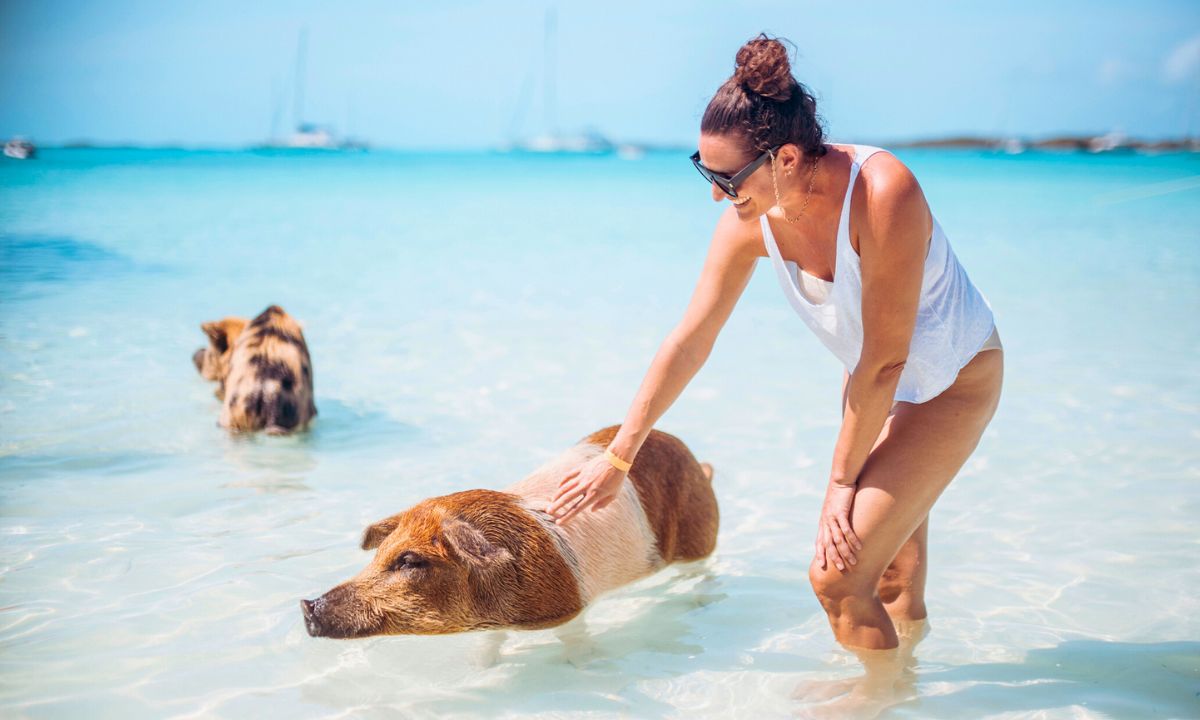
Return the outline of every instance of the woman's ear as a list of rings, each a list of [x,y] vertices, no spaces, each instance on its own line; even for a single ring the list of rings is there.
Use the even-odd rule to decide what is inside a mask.
[[[797,145],[790,143],[786,143],[776,153],[777,170],[786,176],[797,171],[800,165],[802,158],[802,153]]]

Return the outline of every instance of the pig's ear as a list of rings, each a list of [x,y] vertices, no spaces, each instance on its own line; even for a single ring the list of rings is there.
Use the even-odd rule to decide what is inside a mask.
[[[509,551],[487,540],[481,532],[469,523],[459,520],[451,519],[443,522],[442,530],[447,543],[465,560],[474,568],[483,569],[491,568],[512,559]]]
[[[247,320],[240,318],[230,317],[221,320],[202,323],[201,328],[208,337],[213,348],[219,353],[223,353],[227,351],[247,325]]]
[[[364,533],[361,543],[362,550],[369,550],[377,548],[382,543],[384,539],[394,531],[399,524],[401,516],[398,514],[377,522],[367,527]]]
[[[206,322],[201,325],[202,330],[208,338],[213,349],[219,353],[223,353],[229,348],[229,339],[226,331],[226,327],[223,321],[213,321],[211,322]]]

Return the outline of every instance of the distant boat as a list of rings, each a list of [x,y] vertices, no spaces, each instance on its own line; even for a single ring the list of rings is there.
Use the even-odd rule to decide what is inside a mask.
[[[621,159],[628,160],[640,160],[646,155],[646,147],[637,144],[629,143],[622,143],[617,146],[617,154]]]
[[[537,136],[514,143],[511,149],[524,152],[543,153],[609,154],[615,150],[614,144],[598,132],[590,131],[584,133],[574,134],[552,133]]]
[[[1123,133],[1119,131],[1114,131],[1092,138],[1088,142],[1088,150],[1093,153],[1108,152],[1120,149],[1127,149],[1131,147],[1128,137]]]
[[[14,137],[5,143],[4,154],[7,157],[20,160],[31,159],[36,158],[36,148],[33,143],[21,137]]]
[[[1013,137],[1008,137],[1002,141],[1000,148],[1007,154],[1019,154],[1025,152],[1026,148],[1025,144],[1020,139]]]
[[[277,105],[272,130],[272,138],[257,148],[268,150],[332,150],[337,151],[348,150],[365,151],[368,146],[364,142],[347,138],[338,138],[331,127],[305,121],[303,108],[307,41],[307,30],[303,29],[299,35],[294,73],[293,104],[294,132],[284,137],[279,137],[277,131],[281,97],[276,98]]]
[[[303,123],[298,125],[294,132],[282,141],[281,147],[299,149],[337,149],[338,145],[331,130],[327,128],[311,123]]]
[[[556,40],[556,12],[548,8],[545,15],[545,27],[542,70],[542,100],[545,117],[545,126],[551,129],[539,135],[513,140],[501,146],[500,150],[533,153],[556,153],[606,155],[617,151],[619,146],[595,129],[588,129],[578,133],[561,132],[557,129],[555,84],[557,68],[555,60]],[[514,136],[522,118],[530,103],[532,71],[521,92],[510,136]]]
[[[358,140],[345,138],[340,139],[336,137],[330,128],[312,123],[301,123],[293,133],[283,138],[273,139],[255,148],[265,150],[310,150],[333,151],[365,151],[370,148],[367,143]]]

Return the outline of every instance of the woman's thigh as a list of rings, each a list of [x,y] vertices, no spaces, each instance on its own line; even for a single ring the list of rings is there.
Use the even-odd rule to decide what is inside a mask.
[[[937,397],[922,404],[898,403],[860,473],[850,522],[863,544],[856,564],[842,580],[873,588],[900,548],[922,524],[934,503],[974,450],[998,403],[1002,381],[1003,350],[990,350],[979,353],[961,372],[954,385]],[[827,570],[839,574],[831,565]]]

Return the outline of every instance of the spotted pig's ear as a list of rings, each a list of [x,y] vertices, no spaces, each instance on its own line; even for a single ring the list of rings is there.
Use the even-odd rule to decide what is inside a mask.
[[[224,353],[230,348],[247,323],[244,319],[231,317],[216,321],[206,322],[201,325],[202,330],[208,338],[213,349],[219,353]]]

